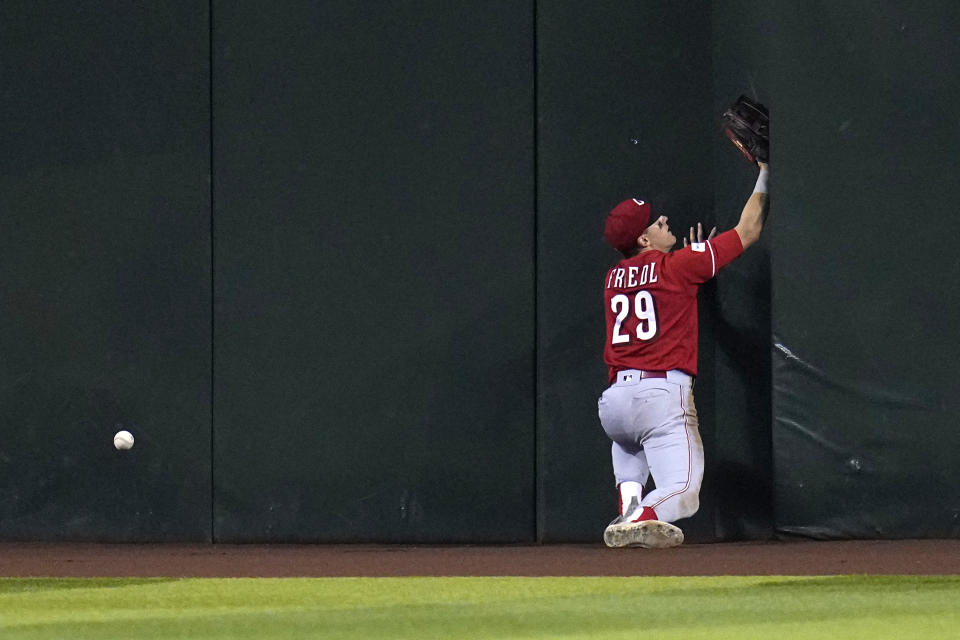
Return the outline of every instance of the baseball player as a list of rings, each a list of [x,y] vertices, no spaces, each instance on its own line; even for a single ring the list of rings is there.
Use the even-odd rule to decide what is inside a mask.
[[[734,229],[704,239],[701,225],[690,233],[682,249],[672,251],[677,241],[664,215],[658,215],[648,202],[638,199],[625,200],[612,209],[605,222],[605,239],[625,257],[608,272],[604,281],[606,330],[604,358],[609,370],[609,385],[598,401],[599,419],[612,444],[612,464],[619,494],[619,513],[603,534],[608,547],[666,548],[682,544],[683,532],[672,523],[691,516],[698,510],[704,458],[693,394],[694,379],[697,373],[697,294],[700,286],[760,238],[767,198],[768,164],[757,163],[761,169],[755,186]],[[652,474],[656,488],[645,495],[642,490]]]

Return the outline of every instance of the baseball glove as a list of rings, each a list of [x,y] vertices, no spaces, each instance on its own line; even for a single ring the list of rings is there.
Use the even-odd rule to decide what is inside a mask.
[[[765,106],[754,102],[742,94],[721,116],[721,123],[723,132],[751,163],[769,162],[769,112]]]

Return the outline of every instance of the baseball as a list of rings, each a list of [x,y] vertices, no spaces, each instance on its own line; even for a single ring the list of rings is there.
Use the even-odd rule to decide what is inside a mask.
[[[116,433],[113,439],[114,447],[118,450],[128,450],[132,448],[135,442],[134,437],[129,431],[121,430]]]

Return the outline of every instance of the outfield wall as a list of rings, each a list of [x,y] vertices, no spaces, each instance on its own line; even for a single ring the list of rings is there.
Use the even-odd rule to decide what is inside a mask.
[[[610,462],[610,444],[597,419],[597,399],[607,385],[607,371],[602,359],[604,336],[602,284],[606,271],[620,255],[606,246],[602,235],[605,213],[624,198],[637,197],[651,202],[678,229],[713,218],[711,147],[716,141],[715,116],[711,112],[710,14],[685,3],[628,3],[611,1],[590,3],[539,3],[537,17],[538,172],[537,191],[537,359],[538,531],[542,541],[593,540],[615,514],[618,502]],[[696,385],[707,450],[711,450],[713,433],[712,376],[704,376]],[[691,539],[712,538],[714,526],[713,492],[703,492],[703,508],[686,527]],[[705,343],[704,359],[711,359],[712,342]]]
[[[0,538],[9,539],[137,540],[142,539],[202,540],[211,537],[210,256],[209,37],[207,3],[98,3],[33,0],[0,4],[0,274],[0,420]],[[137,434],[137,447],[122,455],[112,449],[112,434],[123,427]]]
[[[485,3],[382,4],[377,12],[355,2],[294,3],[220,2],[214,4],[213,132],[215,249],[214,432],[214,527],[216,540],[451,541],[505,541],[534,539],[534,170],[532,6],[510,2],[491,12]]]
[[[960,350],[954,337],[960,313],[960,260],[956,255],[953,227],[960,186],[955,179],[960,128],[960,80],[949,62],[960,56],[960,5],[949,2],[852,2],[821,6],[817,12],[782,1],[771,21],[771,58],[778,73],[771,84],[772,108],[778,115],[775,156],[782,158],[770,234],[773,262],[774,489],[778,529],[786,533],[818,537],[957,537],[960,532],[960,469],[954,462],[960,443],[957,421],[960,395],[953,370]]]
[[[950,369],[959,348],[948,337],[960,310],[953,283],[960,271],[950,244],[960,88],[949,62],[957,57],[960,10],[954,3],[851,2],[837,8],[790,1],[532,3],[380,4],[208,2],[179,0],[142,7],[110,2],[5,2],[0,9],[2,168],[0,175],[0,323],[0,540],[104,540],[476,542],[595,541],[616,508],[607,442],[596,418],[596,398],[605,386],[600,280],[616,256],[601,239],[604,213],[627,196],[647,198],[681,230],[698,221],[730,228],[751,189],[755,172],[719,134],[716,115],[742,92],[759,99],[773,112],[772,215],[763,240],[702,290],[697,402],[708,461],[700,512],[683,525],[691,542],[764,538],[779,534],[834,538],[957,537],[957,396]],[[109,441],[119,427],[136,433],[135,449],[118,454]]]

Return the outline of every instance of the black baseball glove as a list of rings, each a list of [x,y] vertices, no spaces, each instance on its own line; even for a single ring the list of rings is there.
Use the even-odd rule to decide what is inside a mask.
[[[723,132],[751,163],[762,162],[769,162],[769,112],[765,106],[754,102],[742,94],[721,116],[721,123]]]

